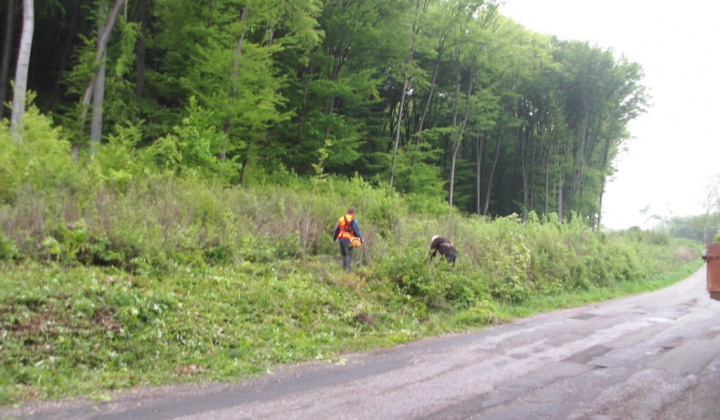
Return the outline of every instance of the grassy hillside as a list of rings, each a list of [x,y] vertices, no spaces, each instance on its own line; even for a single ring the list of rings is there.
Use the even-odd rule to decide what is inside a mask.
[[[383,347],[443,333],[471,330],[537,312],[571,306],[661,287],[684,277],[701,266],[699,245],[658,233],[633,230],[611,233],[592,232],[578,217],[563,224],[531,215],[525,222],[514,216],[492,220],[460,215],[441,202],[421,197],[400,198],[357,178],[345,181],[330,178],[300,179],[288,173],[276,179],[254,180],[252,188],[229,187],[172,175],[135,176],[127,182],[92,177],[87,173],[72,182],[47,188],[19,187],[0,209],[0,402],[7,404],[32,399],[81,395],[108,399],[108,391],[139,385],[153,385],[191,381],[236,381],[283,364],[314,360],[342,364],[344,352]],[[357,217],[367,242],[357,252],[354,272],[346,274],[340,267],[339,252],[330,235],[339,216],[351,205],[358,209]],[[432,234],[451,236],[460,253],[456,267],[428,264],[427,251]]]

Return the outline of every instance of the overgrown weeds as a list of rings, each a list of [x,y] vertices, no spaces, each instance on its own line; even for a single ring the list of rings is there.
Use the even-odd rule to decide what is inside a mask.
[[[612,287],[588,286],[587,290],[557,290],[553,293],[529,294],[519,303],[497,298],[492,285],[459,269],[452,271],[441,265],[436,267],[419,258],[409,263],[401,261],[361,267],[349,274],[341,270],[335,259],[321,256],[267,263],[246,261],[233,265],[179,268],[162,275],[133,274],[112,267],[92,267],[26,262],[20,265],[4,265],[0,281],[0,341],[3,357],[0,367],[0,397],[3,403],[78,395],[98,398],[109,391],[141,385],[155,385],[193,381],[234,381],[266,372],[280,365],[305,361],[342,362],[344,353],[384,347],[443,333],[471,330],[532,313],[604,299],[658,287],[680,278],[698,266],[693,262],[674,274],[655,277],[663,280],[617,282]],[[405,275],[396,275],[386,268],[393,265]]]
[[[0,343],[3,355],[0,376],[0,401],[7,403],[29,399],[94,394],[135,386],[210,380],[232,381],[267,371],[278,365],[312,360],[341,361],[343,352],[382,347],[446,332],[474,329],[537,311],[563,307],[660,286],[653,279],[699,266],[699,246],[650,232],[596,233],[577,221],[563,224],[521,220],[515,216],[492,220],[463,216],[450,211],[440,217],[410,213],[401,200],[363,185],[361,181],[324,180],[322,199],[311,182],[287,189],[274,186],[230,188],[169,176],[155,176],[120,191],[100,183],[88,191],[68,189],[41,192],[29,188],[17,192],[13,203],[0,209],[0,265]],[[366,242],[357,252],[353,274],[343,272],[338,261],[338,248],[330,236],[337,218],[349,204],[356,206]],[[448,231],[461,254],[455,267],[427,257],[430,236]],[[332,190],[345,190],[349,184],[360,191],[350,200]]]
[[[65,158],[68,146],[49,125],[38,124],[38,133],[26,137],[28,145],[0,150],[0,175],[9,175],[0,187],[0,371],[0,403],[98,393],[135,386],[206,380],[234,381],[288,363],[313,360],[340,361],[344,352],[387,346],[445,332],[474,329],[522,315],[655,288],[675,280],[701,265],[699,245],[656,232],[594,232],[575,217],[565,223],[542,221],[532,213],[526,222],[514,215],[495,219],[465,216],[432,199],[409,201],[356,177],[346,180],[327,177],[304,179],[285,172],[280,179],[239,188],[186,171],[152,169],[135,163],[148,157],[135,155],[131,129],[120,136],[93,161],[125,162],[117,166],[93,163],[73,167]],[[353,273],[344,273],[338,261],[339,252],[331,237],[336,221],[350,205],[356,207],[365,243],[356,253]],[[428,259],[429,240],[436,233],[451,237],[460,254],[456,266]],[[43,150],[42,168],[31,162],[34,145]],[[0,143],[9,141],[5,127],[0,127]]]

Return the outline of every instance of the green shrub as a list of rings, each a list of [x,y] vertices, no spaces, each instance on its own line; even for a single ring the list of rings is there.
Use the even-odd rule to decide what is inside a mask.
[[[141,126],[129,124],[125,126],[117,125],[115,129],[116,133],[108,136],[108,142],[102,145],[93,158],[87,171],[94,175],[94,179],[101,180],[118,191],[126,191],[133,182],[156,170],[146,153],[139,152],[137,146],[142,138]]]
[[[305,179],[287,173],[282,177],[287,186],[260,183],[245,187],[226,187],[219,181],[205,180],[195,175],[180,176],[167,172],[139,172],[132,165],[138,133],[134,127],[126,127],[104,148],[99,151],[95,163],[79,169],[77,181],[66,186],[44,189],[28,186],[14,190],[13,201],[0,208],[0,224],[4,233],[3,255],[20,254],[36,259],[56,261],[69,266],[77,264],[113,266],[136,272],[160,272],[187,265],[194,267],[252,262],[256,263],[339,254],[331,235],[338,218],[350,206],[355,206],[366,244],[356,251],[356,267],[373,268],[382,278],[391,280],[412,296],[425,298],[431,294],[453,306],[469,306],[487,294],[500,301],[517,303],[539,293],[548,295],[564,287],[582,289],[641,279],[664,268],[651,266],[658,259],[649,257],[649,249],[672,247],[668,235],[633,230],[610,234],[594,232],[577,217],[562,225],[554,216],[541,220],[532,212],[525,223],[516,215],[494,219],[462,215],[449,207],[436,210],[442,217],[413,213],[401,196],[373,186],[357,177],[347,180],[336,177]],[[431,236],[438,234],[450,237],[458,248],[459,261],[452,273],[457,279],[441,291],[427,285],[427,253]],[[112,179],[112,172],[101,172],[101,183],[91,181],[101,166],[111,168],[113,159],[127,163],[128,177]]]
[[[77,182],[77,167],[72,162],[70,142],[65,139],[60,129],[52,127],[52,120],[48,117],[41,114],[35,106],[29,106],[23,116],[23,141],[17,145],[11,137],[7,120],[0,121],[0,185],[0,203],[11,203],[20,188],[28,188],[40,191],[51,191],[57,188],[73,185]]]

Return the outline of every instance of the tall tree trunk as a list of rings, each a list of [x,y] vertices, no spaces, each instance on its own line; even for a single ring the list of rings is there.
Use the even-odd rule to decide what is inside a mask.
[[[239,75],[239,68],[243,50],[244,39],[246,34],[246,29],[244,25],[248,12],[248,8],[244,7],[241,13],[240,22],[241,27],[243,28],[240,37],[238,37],[236,45],[235,58],[233,63],[232,86],[230,96],[230,106],[237,96],[237,82]],[[223,126],[224,136],[223,145],[223,149],[221,153],[221,161],[225,162],[226,158],[229,139],[230,125],[230,118],[229,116],[225,118]],[[243,169],[243,181],[244,179],[244,168]]]
[[[405,64],[403,78],[403,87],[402,89],[394,137],[394,143],[390,177],[389,188],[392,191],[394,178],[397,155],[401,131],[405,99],[409,82],[409,73],[414,57],[414,53],[417,47],[420,28],[420,14],[426,12],[431,0],[416,0],[415,13],[412,25],[412,42],[411,49]]]
[[[484,149],[484,137],[479,135],[476,139],[476,183],[475,187],[476,191],[476,212],[478,215],[482,215],[481,206],[481,196],[482,174],[482,160]]]
[[[606,184],[606,176],[601,177],[601,183],[598,202],[597,223],[595,230],[599,229],[601,225],[602,221],[603,207],[603,198],[605,190]],[[605,141],[603,155],[602,168],[603,172],[607,172],[607,168],[610,158],[610,150],[612,146],[612,139],[609,135]]]
[[[5,103],[7,99],[7,88],[9,84],[10,56],[12,48],[12,42],[14,25],[15,5],[16,0],[7,0],[7,10],[4,40],[2,50],[2,57],[0,65],[0,119],[4,118],[5,107]]]
[[[427,99],[424,106],[423,112],[420,119],[416,132],[417,134],[423,130],[424,122],[428,112],[433,96],[440,63],[445,50],[444,47],[444,38],[443,38],[438,48],[432,76],[431,81],[430,88]]]
[[[536,208],[535,206],[536,192],[536,183],[535,178],[537,174],[539,143],[536,135],[535,130],[530,130],[526,143],[530,150],[530,165],[528,173],[529,203],[528,209],[533,212]]]
[[[90,133],[90,155],[93,156],[98,151],[102,136],[102,120],[103,114],[104,92],[106,73],[106,67],[103,59],[95,79],[95,85],[93,89],[92,106]]]
[[[462,143],[464,136],[464,131],[468,121],[471,103],[471,97],[473,88],[474,76],[474,69],[475,57],[473,59],[469,69],[469,78],[468,89],[466,95],[467,99],[465,112],[463,121],[457,137],[457,141],[454,145],[451,166],[449,205],[453,206],[455,171],[458,151]],[[457,109],[457,101],[459,101],[459,71],[456,71],[457,82],[456,91],[456,99],[455,114],[453,120],[454,127],[456,125]],[[457,57],[457,65],[459,65],[459,54]]]
[[[460,146],[460,139],[454,143],[452,148],[451,165],[451,169],[449,185],[449,190],[448,203],[451,208],[453,205],[454,183],[455,173],[455,169],[457,158],[458,151]]]
[[[564,202],[565,198],[564,194],[565,182],[565,173],[567,162],[567,150],[568,146],[566,141],[561,143],[559,152],[562,157],[562,161],[560,165],[559,177],[558,178],[558,221],[561,222],[564,220]]]
[[[106,68],[105,62],[106,58],[106,49],[101,50],[101,38],[105,30],[105,26],[109,24],[107,21],[108,13],[108,5],[107,0],[102,0],[99,5],[99,18],[100,22],[97,34],[98,37],[97,50],[98,55],[101,56],[100,65],[95,76],[92,97],[92,105],[90,135],[90,156],[93,156],[99,148],[102,135],[102,122],[104,95]]]
[[[593,227],[593,230],[596,231],[600,228],[602,221],[602,214],[603,198],[605,190],[606,182],[606,177],[602,177],[600,182],[601,182],[599,197],[598,202],[599,208],[597,214],[597,219],[596,223]]]
[[[448,204],[452,207],[453,203],[454,185],[455,165],[458,151],[461,139],[461,135],[457,131],[457,122],[459,102],[460,92],[460,58],[459,47],[456,43],[454,57],[455,69],[454,76],[455,98],[453,106],[453,115],[452,122],[453,134],[451,139],[452,149],[449,187]]]
[[[518,136],[519,141],[521,165],[522,187],[523,202],[522,217],[523,222],[527,220],[528,198],[528,176],[526,152],[526,145],[527,137],[529,134],[529,129],[526,127],[521,127]]]
[[[399,106],[399,108],[395,130],[394,139],[394,144],[390,178],[389,185],[389,189],[392,190],[396,163],[397,154],[401,132],[402,123],[402,119],[404,111],[404,105],[407,88],[409,81],[408,76],[409,68],[412,62],[414,53],[415,46],[413,42],[411,52],[406,62],[403,85]]]
[[[15,75],[15,81],[13,103],[11,122],[11,134],[17,144],[22,143],[22,119],[25,109],[25,103],[29,65],[34,29],[34,7],[33,0],[23,0],[23,25]]]
[[[128,0],[117,0],[114,6],[107,16],[107,22],[99,36],[95,63],[98,67],[86,89],[83,95],[81,104],[82,106],[81,114],[79,118],[79,137],[82,137],[84,123],[87,116],[88,109],[96,86],[96,81],[101,64],[105,57],[110,36],[116,22],[121,7]],[[78,139],[73,146],[73,159],[77,160],[79,152],[80,139]]]
[[[437,77],[439,70],[439,65],[441,61],[441,58],[445,50],[444,47],[445,38],[443,37],[437,51],[437,54],[435,62],[429,91],[427,99],[425,102],[424,108],[422,114],[415,130],[415,135],[414,133],[415,140],[414,145],[417,151],[419,147],[420,137],[418,134],[423,130],[424,122],[429,111],[430,104],[431,104]],[[414,166],[415,155],[413,154],[410,164],[410,166]]]
[[[577,168],[575,172],[573,190],[573,197],[577,202],[580,198],[583,181],[586,169],[586,164],[585,149],[588,141],[590,124],[590,114],[588,93],[585,93],[583,99],[584,118],[583,123],[583,130],[580,141],[580,148],[576,160]]]
[[[544,214],[547,216],[549,213],[549,206],[550,184],[550,158],[552,151],[552,144],[553,143],[549,142],[546,148],[545,152],[545,191],[544,210]]]
[[[483,216],[488,214],[489,204],[493,179],[496,171],[499,159],[502,125],[499,123],[498,127],[496,139],[496,147],[492,165],[490,170],[489,177],[486,190],[486,194],[483,212]]]

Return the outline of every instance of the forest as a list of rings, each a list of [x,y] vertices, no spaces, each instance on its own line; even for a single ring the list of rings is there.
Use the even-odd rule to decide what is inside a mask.
[[[439,200],[465,213],[498,217],[517,213],[525,220],[530,212],[563,220],[576,216],[595,229],[602,225],[602,202],[606,183],[614,171],[613,162],[631,138],[627,123],[647,109],[649,100],[641,66],[596,45],[532,32],[502,15],[500,1],[483,0],[3,0],[0,21],[4,22],[0,84],[0,117],[9,119],[15,144],[23,142],[23,112],[47,118],[76,165],[95,163],[99,176],[119,184],[142,176],[149,169],[196,176],[230,187],[288,175],[304,177],[356,177],[399,194],[418,205]],[[22,177],[9,163],[0,169],[7,182],[0,195],[6,203]],[[102,147],[133,152],[129,162],[96,155]]]

